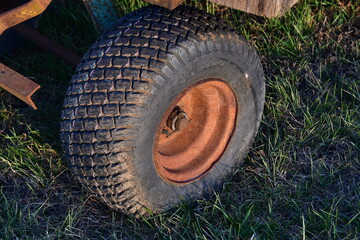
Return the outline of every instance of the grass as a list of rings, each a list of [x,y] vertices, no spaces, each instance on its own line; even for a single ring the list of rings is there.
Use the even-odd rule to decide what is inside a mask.
[[[267,97],[263,120],[259,134],[242,168],[225,184],[222,191],[214,193],[210,198],[182,202],[162,214],[150,216],[140,221],[111,210],[87,193],[72,177],[62,156],[59,140],[59,123],[62,101],[73,70],[61,60],[31,44],[26,45],[1,58],[2,62],[42,85],[41,90],[33,97],[40,110],[34,111],[4,91],[0,89],[0,239],[253,239],[360,239],[360,126],[359,21],[360,4],[356,1],[337,0],[302,0],[283,17],[272,19],[266,19],[222,7],[200,0],[193,0],[185,3],[200,8],[221,17],[248,39],[257,49],[263,62],[267,85]],[[42,16],[39,26],[40,31],[79,54],[83,54],[91,43],[98,37],[85,10],[80,1],[54,1],[49,10]],[[147,4],[139,0],[119,0],[115,1],[121,14],[125,14]]]

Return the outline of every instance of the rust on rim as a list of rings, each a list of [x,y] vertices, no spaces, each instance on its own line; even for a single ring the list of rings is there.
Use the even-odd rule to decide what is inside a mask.
[[[175,99],[164,115],[156,132],[153,150],[153,156],[155,167],[159,175],[167,182],[178,184],[184,184],[192,182],[202,177],[213,168],[215,164],[220,158],[226,149],[234,130],[237,111],[237,103],[235,95],[228,84],[219,79],[208,79],[193,84],[187,88],[179,95]]]

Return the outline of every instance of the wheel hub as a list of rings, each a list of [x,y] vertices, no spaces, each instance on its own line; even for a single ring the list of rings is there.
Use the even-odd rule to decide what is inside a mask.
[[[181,130],[185,128],[189,122],[188,116],[185,112],[181,110],[179,106],[176,106],[173,111],[168,118],[166,126],[164,126],[164,129],[169,128],[174,132],[175,131]]]
[[[222,80],[214,79],[208,79],[191,85],[180,94],[176,98],[165,113],[159,125],[155,138],[153,153],[154,164],[159,175],[167,182],[178,184],[185,184],[199,179],[212,169],[225,151],[234,130],[237,110],[237,105],[235,96],[229,85]]]

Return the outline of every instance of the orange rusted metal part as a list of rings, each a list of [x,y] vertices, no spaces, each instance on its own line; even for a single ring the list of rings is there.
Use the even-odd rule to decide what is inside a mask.
[[[235,95],[228,84],[223,81],[216,79],[207,79],[192,85],[183,91],[174,101],[168,109],[160,123],[155,136],[155,140],[153,150],[153,157],[155,166],[158,173],[165,181],[175,184],[184,184],[189,183],[198,179],[205,175],[215,164],[220,159],[226,148],[234,131],[237,111],[237,103]]]
[[[167,8],[172,10],[176,8],[178,6],[186,0],[144,0],[146,1],[153,4]]]
[[[0,14],[0,35],[7,29],[27,20],[39,15],[45,10],[52,1],[53,0],[32,0],[28,2],[17,7],[13,9]]]
[[[5,64],[0,63],[0,88],[4,88],[4,89],[17,97],[29,105],[36,110],[37,108],[33,101],[32,102],[31,97],[40,87],[40,85],[39,85],[20,74],[11,69],[4,65]]]

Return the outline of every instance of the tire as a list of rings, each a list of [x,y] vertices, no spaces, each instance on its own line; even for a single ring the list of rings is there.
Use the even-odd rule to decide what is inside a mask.
[[[150,211],[159,211],[182,198],[199,196],[221,186],[224,181],[241,163],[253,142],[260,124],[264,104],[265,90],[264,76],[261,64],[255,50],[241,37],[218,19],[201,11],[185,7],[179,7],[173,11],[153,6],[149,6],[136,11],[120,19],[115,29],[105,34],[93,44],[79,65],[68,89],[62,113],[61,138],[66,157],[75,176],[93,193],[110,207],[135,216],[140,216]],[[155,150],[159,145],[159,128],[168,140],[170,134],[180,134],[194,124],[187,118],[184,130],[171,129],[175,132],[167,133],[161,124],[174,119],[166,116],[174,113],[174,101],[199,85],[207,88],[208,84],[219,84],[221,91],[215,86],[217,93],[206,91],[191,96],[195,98],[201,95],[200,104],[190,103],[195,107],[192,114],[217,104],[220,100],[215,95],[233,103],[214,109],[217,115],[216,122],[209,129],[220,129],[219,133],[213,134],[209,140],[226,132],[226,137],[219,137],[223,149],[211,161],[208,167],[195,174],[190,171],[172,178],[172,173],[162,171]],[[203,156],[219,148],[215,147],[203,151],[188,147]],[[175,117],[187,116],[178,109]],[[220,130],[225,128],[222,123],[227,118],[231,119],[225,123],[229,130]],[[208,142],[202,145],[200,138],[199,144],[206,149]],[[191,151],[186,150],[187,156],[191,156]]]

